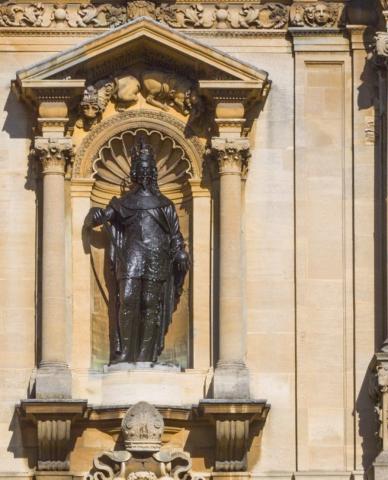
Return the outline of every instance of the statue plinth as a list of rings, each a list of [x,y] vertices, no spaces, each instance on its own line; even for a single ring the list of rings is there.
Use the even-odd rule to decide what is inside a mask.
[[[103,369],[104,373],[117,372],[137,370],[145,371],[150,370],[154,371],[177,372],[181,372],[183,368],[175,364],[167,363],[141,362],[121,362],[116,364],[104,365]]]

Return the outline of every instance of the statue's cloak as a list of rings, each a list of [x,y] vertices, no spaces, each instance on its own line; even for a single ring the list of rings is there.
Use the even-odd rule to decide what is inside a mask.
[[[116,279],[119,279],[122,271],[122,266],[125,261],[125,229],[127,225],[139,210],[146,210],[170,238],[170,253],[169,270],[163,285],[161,300],[159,337],[155,347],[154,358],[158,357],[164,349],[164,339],[172,319],[172,315],[179,301],[186,272],[178,271],[174,259],[176,252],[184,248],[184,241],[179,228],[179,220],[173,203],[166,197],[161,194],[149,196],[142,196],[130,192],[120,198],[113,197],[107,208],[112,210],[109,223],[105,222],[105,226],[109,231],[110,238],[109,253],[109,259]],[[117,320],[116,337],[114,342],[117,355],[122,351],[120,328]],[[118,296],[118,285],[116,285],[116,296]]]

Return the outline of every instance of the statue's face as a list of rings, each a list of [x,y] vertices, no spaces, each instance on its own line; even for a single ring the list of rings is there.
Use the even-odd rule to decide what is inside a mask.
[[[136,166],[136,182],[140,185],[145,189],[149,188],[152,184],[153,176],[153,169],[148,162],[144,162],[140,161]]]
[[[328,7],[324,4],[320,3],[316,5],[315,12],[315,20],[318,25],[323,25],[327,23],[329,19],[330,15]]]

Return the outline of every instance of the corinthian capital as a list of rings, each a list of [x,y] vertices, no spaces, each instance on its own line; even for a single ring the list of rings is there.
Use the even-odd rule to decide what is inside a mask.
[[[248,167],[248,160],[250,155],[249,150],[249,140],[246,138],[226,139],[217,137],[212,139],[212,149],[218,161],[219,171],[220,174],[245,174]]]
[[[72,140],[69,138],[55,138],[37,137],[35,140],[35,150],[39,157],[42,163],[42,168],[43,174],[64,174],[65,172],[66,163],[71,159],[73,149]]]

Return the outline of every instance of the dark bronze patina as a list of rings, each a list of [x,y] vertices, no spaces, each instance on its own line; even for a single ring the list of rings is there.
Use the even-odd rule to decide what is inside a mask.
[[[111,363],[132,362],[156,362],[164,347],[164,338],[171,321],[172,315],[180,296],[184,279],[189,267],[189,259],[180,230],[178,218],[174,204],[158,190],[157,171],[154,153],[151,146],[141,140],[132,149],[130,178],[133,188],[120,198],[114,197],[105,209],[93,208],[88,217],[89,226],[104,225],[110,237],[109,255],[117,282],[119,303],[115,343],[116,351]]]

